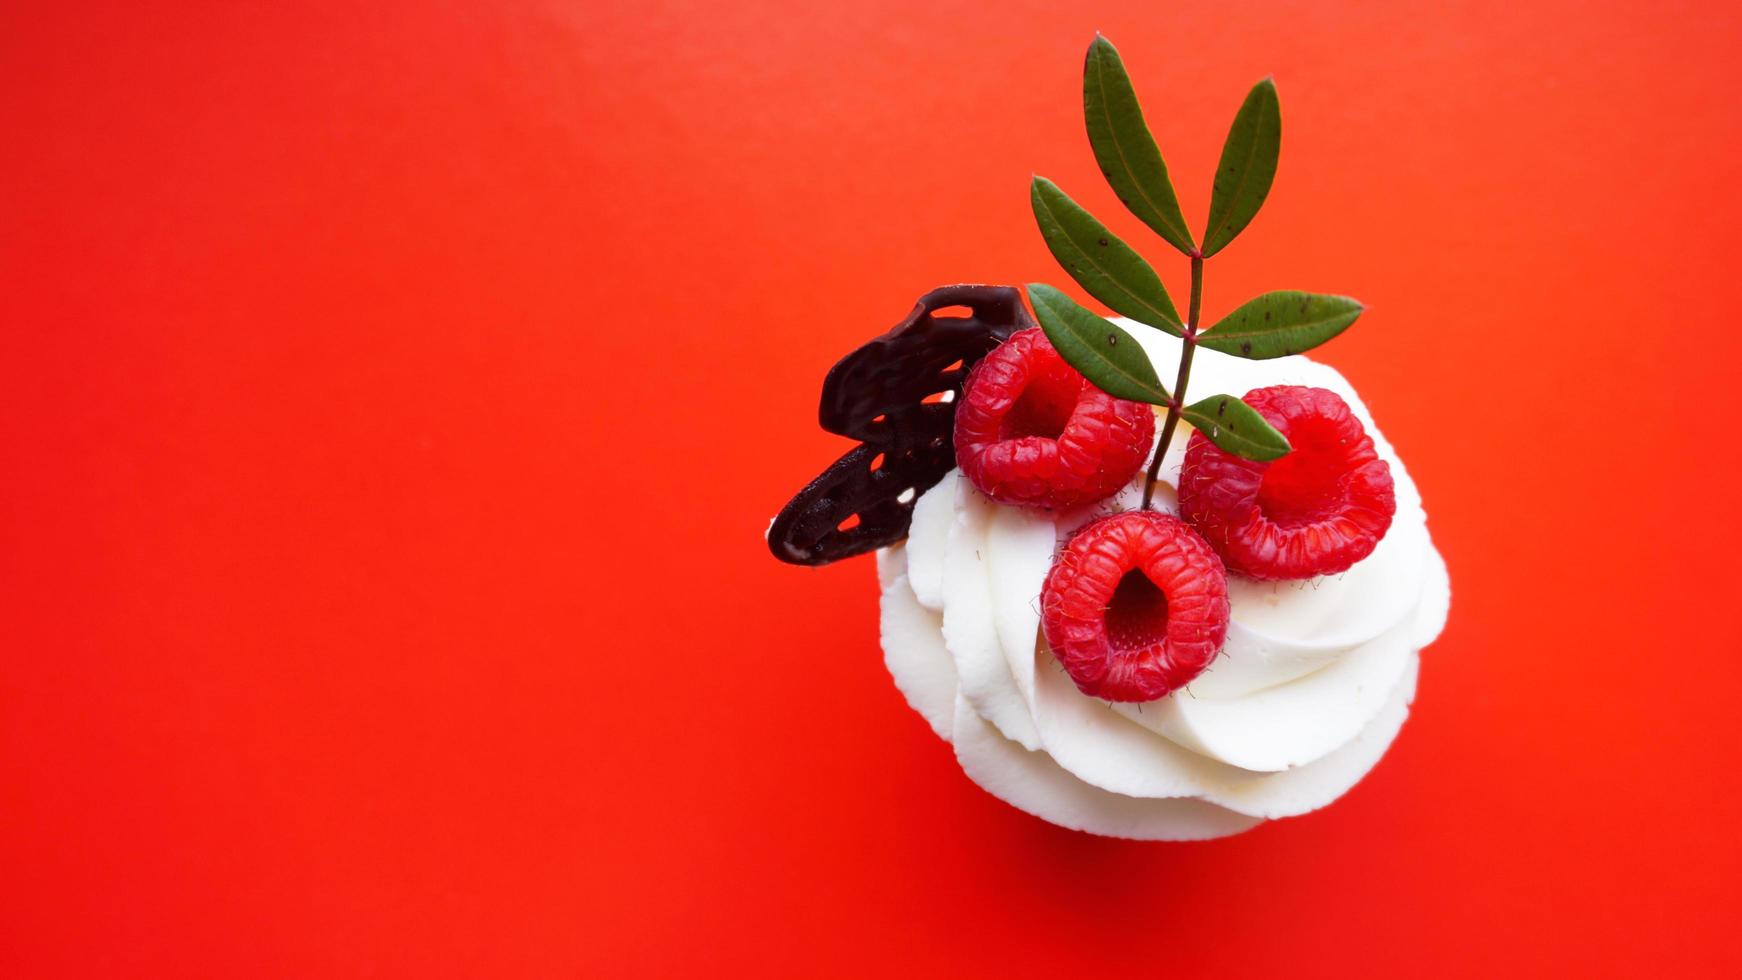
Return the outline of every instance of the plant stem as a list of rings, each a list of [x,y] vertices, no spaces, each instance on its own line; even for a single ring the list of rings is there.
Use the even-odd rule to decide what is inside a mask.
[[[1186,322],[1183,326],[1182,349],[1176,382],[1172,392],[1159,443],[1148,470],[1141,509],[1151,509],[1153,493],[1163,459],[1167,452],[1185,403],[1185,394],[1195,347],[1202,295],[1203,256],[1195,253],[1191,256],[1191,282]]]

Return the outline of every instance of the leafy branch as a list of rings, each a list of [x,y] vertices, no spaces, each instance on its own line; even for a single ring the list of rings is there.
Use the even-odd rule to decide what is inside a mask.
[[[1350,326],[1365,308],[1347,297],[1288,291],[1268,292],[1238,307],[1211,327],[1202,328],[1200,316],[1204,262],[1230,244],[1253,220],[1271,190],[1279,157],[1281,128],[1279,102],[1273,81],[1267,77],[1252,88],[1239,108],[1224,144],[1212,188],[1208,219],[1200,248],[1186,225],[1164,161],[1142,113],[1132,82],[1114,45],[1098,34],[1084,59],[1084,105],[1086,129],[1097,163],[1118,198],[1138,219],[1190,260],[1191,283],[1186,316],[1182,318],[1151,265],[1049,179],[1033,177],[1030,202],[1040,231],[1054,257],[1084,290],[1116,313],[1182,340],[1179,370],[1171,391],[1163,386],[1145,352],[1126,331],[1047,284],[1029,284],[1027,292],[1043,330],[1066,361],[1108,394],[1167,408],[1158,447],[1148,469],[1143,506],[1149,507],[1163,457],[1182,418],[1224,451],[1261,462],[1278,458],[1290,451],[1287,439],[1240,399],[1223,393],[1188,405],[1184,399],[1197,346],[1244,358],[1263,359],[1297,354],[1322,344]]]

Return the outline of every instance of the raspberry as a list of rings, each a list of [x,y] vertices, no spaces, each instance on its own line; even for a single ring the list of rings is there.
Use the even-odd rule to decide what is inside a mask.
[[[1182,467],[1179,494],[1180,513],[1217,549],[1229,571],[1258,579],[1295,579],[1342,572],[1370,554],[1387,531],[1395,511],[1395,493],[1387,462],[1379,458],[1361,423],[1337,394],[1319,387],[1277,386],[1253,390],[1242,398],[1290,441],[1292,452],[1272,463],[1255,462],[1221,451],[1200,433],[1192,434]]]
[[[1083,694],[1112,701],[1149,701],[1165,696],[1196,678],[1221,649],[1230,617],[1224,569],[1208,544],[1179,518],[1152,511],[1129,511],[1102,518],[1082,528],[1061,551],[1045,582],[1042,597],[1043,631],[1052,650]]]
[[[1153,409],[1141,403],[1114,398],[1089,383],[1060,356],[1038,327],[1017,332],[978,363],[968,377],[956,415],[954,435],[957,463],[973,485],[997,502],[1058,510],[1107,498],[1131,480],[1144,463],[1151,446],[1155,422]]]

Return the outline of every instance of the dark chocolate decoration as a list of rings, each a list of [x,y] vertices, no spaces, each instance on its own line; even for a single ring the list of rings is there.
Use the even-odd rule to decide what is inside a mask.
[[[1034,325],[1015,287],[960,285],[941,287],[924,295],[902,323],[847,355],[830,370],[824,382],[818,419],[825,430],[862,441],[805,487],[780,511],[766,538],[773,556],[789,563],[816,566],[871,551],[906,538],[915,500],[954,467],[953,425],[956,406],[969,368],[1015,332]],[[970,316],[937,316],[938,309],[968,307]],[[936,398],[946,391],[956,393],[948,402]]]

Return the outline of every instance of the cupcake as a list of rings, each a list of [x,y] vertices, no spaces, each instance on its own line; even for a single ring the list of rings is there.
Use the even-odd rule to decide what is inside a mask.
[[[1275,85],[1261,81],[1242,104],[1226,142],[1202,239],[1188,232],[1118,52],[1097,36],[1085,63],[1084,103],[1092,149],[1120,200],[1190,262],[1189,312],[1181,316],[1151,266],[1052,183],[1035,177],[1030,202],[1048,248],[1083,289],[1122,317],[1104,318],[1050,286],[1015,287],[961,286],[933,290],[897,328],[850,354],[824,379],[822,426],[861,442],[790,502],[768,529],[770,551],[786,562],[814,565],[875,551],[883,656],[896,686],[978,786],[1015,807],[1061,826],[1114,837],[1179,841],[1219,837],[1329,805],[1374,767],[1400,730],[1415,693],[1420,655],[1445,625],[1451,589],[1416,487],[1354,388],[1335,370],[1300,353],[1345,331],[1364,309],[1345,297],[1290,291],[1265,293],[1206,326],[1199,319],[1205,263],[1245,228],[1267,196],[1281,140]]]

